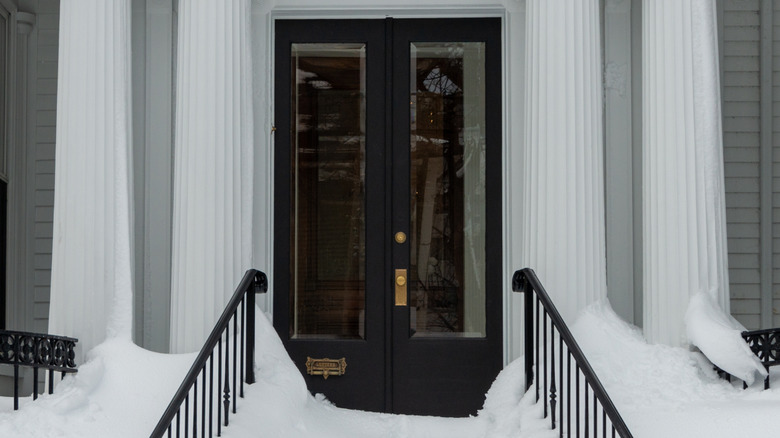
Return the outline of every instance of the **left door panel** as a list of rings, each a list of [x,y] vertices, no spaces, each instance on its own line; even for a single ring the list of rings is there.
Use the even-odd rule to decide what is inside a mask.
[[[385,199],[383,195],[385,154],[384,130],[385,112],[384,64],[383,49],[384,29],[374,21],[280,21],[276,22],[275,71],[276,88],[275,105],[275,214],[274,325],[312,393],[324,393],[339,406],[381,411],[386,409],[385,298],[383,232],[369,232],[384,229]],[[317,359],[341,360],[347,365],[342,376],[309,375],[307,364]]]

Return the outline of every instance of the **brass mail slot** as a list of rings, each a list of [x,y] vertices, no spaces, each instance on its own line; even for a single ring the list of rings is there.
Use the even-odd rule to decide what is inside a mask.
[[[344,357],[337,359],[322,358],[318,359],[307,357],[306,367],[307,369],[307,374],[312,375],[322,375],[325,380],[330,376],[339,376],[345,374],[345,370],[347,365]]]

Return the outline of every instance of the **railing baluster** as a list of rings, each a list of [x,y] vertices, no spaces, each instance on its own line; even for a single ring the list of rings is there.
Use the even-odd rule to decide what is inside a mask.
[[[235,393],[237,386],[237,350],[238,324],[237,311],[234,311],[233,316],[233,380],[233,389]],[[233,413],[236,414],[237,398],[234,393],[233,402]]]
[[[535,400],[538,402],[540,397],[539,392],[539,387],[541,383],[540,376],[540,366],[539,368],[540,360],[540,347],[539,349],[540,343],[540,303],[538,299],[536,301],[536,316],[535,320],[536,326],[536,338],[535,342],[536,364],[536,382],[535,386],[536,396]]]
[[[544,362],[543,370],[544,386],[542,387],[546,390],[548,387],[548,371],[547,350],[547,314],[545,310],[543,313],[543,325],[542,323],[543,331],[543,364]],[[544,414],[543,418],[547,418],[548,414],[548,404],[546,400],[544,402]]]
[[[584,399],[584,405],[585,403],[584,412],[584,418],[585,424],[584,422],[585,437],[587,438],[589,435],[589,396],[588,398],[589,392],[589,386],[587,378],[585,378],[584,393],[585,394]]]
[[[185,438],[189,437],[188,436],[189,416],[189,395],[185,398],[184,405],[185,408],[184,413],[184,434]]]
[[[213,438],[213,414],[214,392],[213,390],[214,386],[214,363],[213,350],[209,357],[209,370],[210,368],[209,384],[209,438]]]
[[[19,366],[16,362],[13,367],[14,371],[14,400],[13,404],[14,406],[14,410],[18,410],[19,406],[19,389],[18,385],[19,375]],[[50,389],[50,394],[52,392]],[[18,363],[18,359],[17,360]]]
[[[579,364],[575,363],[575,384],[576,396],[575,400],[576,426],[576,436],[579,437],[580,435],[580,414],[579,416],[580,410],[580,373]]]
[[[201,436],[205,438],[205,433],[206,427],[205,429],[206,413],[206,365],[204,364],[201,370],[202,382],[201,418]]]
[[[39,372],[38,367],[34,367],[33,370],[33,400],[37,400],[38,394],[38,378]]]
[[[606,412],[607,411],[602,408],[602,434],[603,438],[607,438],[607,416]]]
[[[559,428],[559,438],[563,438],[563,416],[564,406],[563,399],[564,395],[563,374],[563,339],[559,334],[559,379],[560,377],[559,402],[558,400],[560,410],[558,418],[560,423]]]
[[[194,383],[193,390],[193,423],[192,427],[193,433],[193,438],[197,438],[197,411],[198,391],[197,378]]]
[[[180,436],[180,410],[179,410],[176,415],[176,437],[179,438]]]
[[[229,325],[225,330],[225,336],[226,340],[225,345],[225,363],[224,400],[224,425],[227,426],[229,425],[230,392],[230,365],[229,358],[230,360],[229,349]]]
[[[530,391],[534,373],[534,369],[533,355],[535,347],[533,341],[534,337],[533,300],[534,294],[529,289],[528,283],[517,277],[517,287],[526,291],[524,299],[525,331],[524,351],[525,361],[526,391]]]
[[[54,369],[49,369],[48,372],[48,394],[53,394]]]
[[[567,348],[567,393],[568,395],[566,404],[567,406],[567,434],[571,435],[571,400],[572,396],[571,385],[571,353]]]
[[[218,379],[217,391],[220,392],[222,388],[222,342],[221,337],[218,343],[218,352],[217,359],[218,369],[217,373]],[[217,436],[220,437],[221,435],[222,403],[220,401],[221,397],[218,397],[217,403],[217,410],[218,414],[217,419]]]
[[[244,385],[245,375],[244,371],[245,359],[244,360],[245,349],[244,334],[246,322],[245,314],[245,310],[244,306],[246,298],[241,300],[241,314],[240,343],[241,347],[240,364],[240,397],[243,398],[244,396]]]
[[[598,433],[598,427],[597,429],[598,423],[597,406],[597,400],[595,392],[593,394],[593,434],[594,438],[597,437]]]
[[[555,329],[554,331],[555,325],[551,320],[551,329],[550,331],[551,335],[550,358],[551,363],[550,374],[550,379],[551,383],[550,390],[550,403],[551,425],[551,429],[554,430],[556,426],[556,392],[555,359]]]

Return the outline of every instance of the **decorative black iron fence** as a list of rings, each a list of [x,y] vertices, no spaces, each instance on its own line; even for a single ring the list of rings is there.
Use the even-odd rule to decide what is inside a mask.
[[[0,330],[0,364],[12,365],[14,370],[14,410],[18,410],[19,398],[19,377],[20,367],[29,367],[33,369],[33,400],[37,399],[38,393],[39,369],[43,368],[48,371],[48,394],[53,392],[54,372],[60,372],[62,377],[69,373],[77,372],[75,361],[75,346],[78,340],[73,338],[43,334],[15,331],[8,331]]]
[[[266,293],[268,287],[267,276],[262,272],[250,268],[246,273],[170,403],[151,434],[151,438],[159,438],[165,436],[189,436],[190,430],[193,438],[208,436],[212,436],[215,423],[217,436],[221,436],[222,425],[228,426],[232,400],[232,414],[236,413],[237,391],[239,397],[244,398],[244,383],[255,384],[254,367],[255,324],[255,293]],[[216,406],[216,422],[213,420]],[[217,369],[215,377],[215,361]]]
[[[780,328],[771,328],[762,330],[746,331],[742,332],[742,336],[748,344],[751,350],[759,359],[763,364],[767,371],[773,366],[780,364]],[[770,379],[768,374],[764,381],[764,389],[769,389],[770,385]]]
[[[633,437],[556,308],[532,269],[526,268],[514,273],[512,283],[513,291],[525,293],[524,308],[524,332],[526,389],[535,391],[536,401],[540,401],[540,396],[545,397],[543,411],[544,418],[550,417],[552,429],[558,429],[560,437],[619,436],[625,438]]]

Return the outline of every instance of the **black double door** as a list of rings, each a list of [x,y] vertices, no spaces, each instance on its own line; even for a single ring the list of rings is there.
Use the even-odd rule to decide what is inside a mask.
[[[502,365],[501,174],[501,74],[500,19],[399,20],[276,20],[275,25],[275,98],[274,325],[312,393],[322,393],[338,406],[385,412],[461,416],[475,413],[482,405],[485,394]]]

